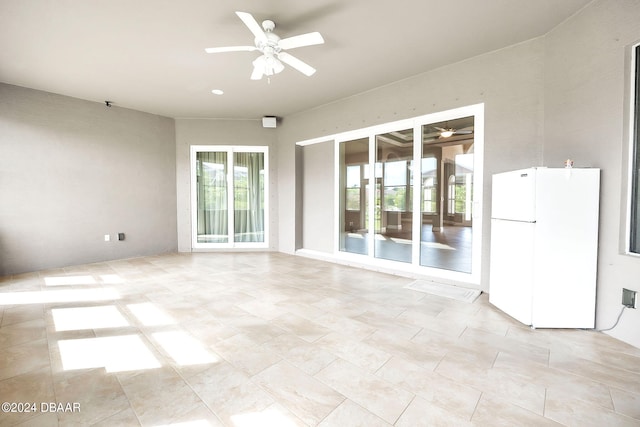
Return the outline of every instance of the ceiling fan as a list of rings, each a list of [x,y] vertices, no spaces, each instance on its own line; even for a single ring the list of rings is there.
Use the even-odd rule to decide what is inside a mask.
[[[316,72],[314,68],[297,58],[286,52],[286,50],[307,46],[323,44],[324,40],[319,32],[313,32],[282,39],[274,33],[275,23],[270,20],[262,21],[262,28],[252,15],[246,12],[236,12],[236,14],[243,22],[255,37],[254,46],[233,46],[208,48],[204,50],[208,53],[218,53],[240,51],[258,51],[263,54],[253,61],[253,71],[251,75],[251,80],[260,80],[264,75],[268,77],[281,72],[284,68],[283,62],[308,76],[312,75]]]

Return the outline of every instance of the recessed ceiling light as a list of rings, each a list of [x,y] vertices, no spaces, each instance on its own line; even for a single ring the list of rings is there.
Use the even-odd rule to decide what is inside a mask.
[[[224,91],[220,89],[213,89],[211,92],[216,95],[220,95],[224,94]]]

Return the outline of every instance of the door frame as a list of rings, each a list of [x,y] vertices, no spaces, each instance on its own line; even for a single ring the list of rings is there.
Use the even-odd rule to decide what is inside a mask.
[[[192,249],[251,248],[269,248],[269,210],[269,146],[241,146],[219,145],[190,145],[190,192],[191,198],[190,202],[191,216],[191,243]],[[196,164],[198,152],[227,152],[227,181],[228,243],[199,243],[197,237],[197,164]],[[234,242],[234,187],[233,183],[234,169],[234,153],[264,153],[264,242]]]

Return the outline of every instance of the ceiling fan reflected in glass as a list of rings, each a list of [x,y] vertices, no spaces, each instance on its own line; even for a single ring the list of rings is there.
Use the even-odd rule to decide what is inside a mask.
[[[442,138],[446,138],[450,137],[454,135],[459,135],[472,134],[473,132],[472,130],[466,129],[460,129],[458,130],[453,128],[449,128],[433,127],[436,129],[440,132],[439,136]]]
[[[204,50],[208,53],[219,53],[241,51],[259,51],[262,55],[253,61],[253,71],[251,75],[251,80],[259,80],[264,76],[270,77],[283,71],[284,63],[299,71],[307,76],[311,76],[316,72],[314,68],[290,54],[286,50],[307,46],[323,44],[324,40],[320,32],[312,32],[282,39],[274,33],[275,23],[270,20],[263,21],[261,27],[250,13],[244,12],[236,12],[236,14],[243,22],[255,37],[254,46],[233,46],[208,48]]]

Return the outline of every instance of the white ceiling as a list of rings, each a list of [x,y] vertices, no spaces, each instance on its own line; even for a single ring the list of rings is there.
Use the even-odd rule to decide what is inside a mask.
[[[110,100],[114,105],[171,117],[258,118],[267,115],[285,116],[324,104],[455,62],[543,35],[587,4],[592,0],[318,0],[312,2],[292,0],[0,0],[0,81],[99,102]],[[251,81],[252,62],[259,52],[205,54],[205,47],[253,44],[253,36],[235,14],[235,10],[253,13],[258,22],[271,18],[276,24],[275,32],[282,38],[318,30],[324,36],[325,44],[289,51],[318,70],[311,78],[288,67],[270,80]],[[210,93],[216,88],[226,91],[221,97]]]

